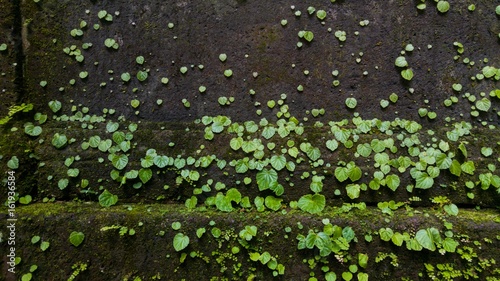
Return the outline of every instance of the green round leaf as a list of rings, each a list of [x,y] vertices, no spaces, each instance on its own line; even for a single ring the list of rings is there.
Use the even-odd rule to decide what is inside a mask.
[[[177,222],[173,222],[171,226],[173,230],[179,230],[181,227],[181,223],[176,221]]]
[[[45,251],[49,248],[50,244],[50,242],[46,241],[42,241],[40,245],[40,249],[43,251]]]
[[[78,247],[83,241],[85,237],[85,236],[83,232],[78,232],[74,231],[70,233],[69,240],[72,245],[76,247]]]
[[[140,104],[140,101],[136,99],[132,99],[134,100],[131,100],[131,105],[133,108],[137,108]]]
[[[26,205],[27,204],[31,203],[32,199],[31,195],[27,195],[19,198],[19,203]]]
[[[327,14],[325,10],[318,10],[316,13],[317,18],[321,20],[325,19]]]
[[[350,97],[345,100],[345,102],[346,106],[351,109],[354,109],[357,105],[357,100],[355,98],[351,97]]]
[[[148,168],[147,169],[141,168],[139,171],[139,177],[143,184],[149,181],[152,177],[152,170]]]
[[[116,169],[121,170],[126,167],[126,166],[128,163],[128,156],[124,154],[119,154],[121,155],[113,155],[111,159],[111,161],[113,165]]]
[[[264,169],[257,173],[256,178],[257,183],[260,191],[262,191],[270,188],[277,183],[278,176],[277,172],[273,169]]]
[[[298,207],[302,210],[309,213],[313,214],[321,212],[324,208],[326,204],[325,196],[324,196],[320,194],[315,194],[313,195],[309,194],[301,197],[298,202]]]
[[[130,81],[131,77],[130,73],[126,72],[127,73],[122,73],[121,76],[120,76],[123,82],[127,82]]]
[[[280,209],[281,207],[281,203],[282,199],[278,198],[276,198],[273,196],[267,196],[265,199],[265,206],[270,209],[274,211],[276,211]]]
[[[17,156],[12,156],[10,160],[7,162],[7,166],[11,169],[15,169],[19,168],[19,160]]]
[[[145,81],[148,77],[148,72],[146,71],[138,71],[136,76],[138,80],[142,82],[143,81]]]
[[[396,58],[395,65],[399,67],[404,67],[408,66],[408,64],[405,58],[406,57],[400,56]]]
[[[303,37],[305,39],[309,42],[311,42],[313,40],[314,36],[313,32],[309,31],[305,31]]]
[[[427,250],[433,251],[436,249],[433,241],[432,234],[431,236],[427,229],[420,229],[416,234],[415,238],[420,245],[424,248],[429,249]]]
[[[183,234],[184,233],[178,233],[174,236],[173,243],[173,244],[175,251],[179,252],[186,248],[189,244],[190,240],[188,236]]]
[[[50,101],[48,104],[49,108],[55,113],[60,110],[62,106],[60,101],[54,100],[56,101]]]
[[[481,98],[483,99],[477,100],[475,104],[477,109],[485,112],[489,110],[491,106],[491,102],[490,100],[486,98]]]
[[[437,4],[437,10],[442,13],[446,13],[449,10],[450,6],[449,2],[447,1],[439,1]]]
[[[63,134],[55,133],[52,139],[52,145],[58,149],[64,147],[67,143],[67,137]]]
[[[39,126],[34,126],[34,125],[30,123],[25,126],[25,133],[31,136],[39,136],[42,132],[42,128]]]
[[[379,231],[379,233],[381,240],[386,241],[390,241],[394,234],[393,230],[389,228],[381,228]]]
[[[104,207],[109,207],[116,204],[118,200],[118,196],[111,193],[105,189],[101,194],[98,199],[99,199],[99,204]]]
[[[412,80],[412,79],[414,75],[412,69],[406,69],[401,71],[401,75],[404,79],[409,81]]]
[[[143,64],[145,60],[143,56],[137,56],[136,59],[136,63],[140,65],[141,65]]]
[[[232,76],[233,74],[232,70],[230,69],[228,69],[224,71],[224,76],[228,78]]]

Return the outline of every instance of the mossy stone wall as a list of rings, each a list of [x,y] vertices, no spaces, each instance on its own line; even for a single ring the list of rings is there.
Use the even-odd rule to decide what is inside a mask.
[[[0,280],[19,280],[35,263],[34,280],[67,280],[73,274],[79,280],[329,280],[351,280],[398,280],[461,279],[498,280],[500,176],[500,98],[499,5],[492,1],[425,1],[398,0],[382,1],[312,0],[307,2],[223,0],[195,1],[80,1],[32,0],[0,3],[0,43],[8,46],[0,55],[1,117],[15,104],[33,103],[33,111],[18,114],[0,129],[0,171],[9,182],[7,171],[16,173],[17,255],[22,258],[17,276],[6,274],[7,260],[1,262]],[[186,249],[174,249],[174,236],[181,233],[191,239]],[[85,233],[84,243],[74,247],[67,239],[72,231]],[[239,232],[253,225],[258,233],[246,243]],[[0,239],[2,253],[9,250],[6,239]],[[2,207],[1,224],[6,223],[8,210]],[[172,222],[181,222],[181,229],[172,229]],[[198,238],[197,231],[203,227],[208,232]],[[51,242],[44,251],[38,243]],[[40,236],[41,241],[32,243],[32,236]],[[4,191],[0,200],[9,203]]]

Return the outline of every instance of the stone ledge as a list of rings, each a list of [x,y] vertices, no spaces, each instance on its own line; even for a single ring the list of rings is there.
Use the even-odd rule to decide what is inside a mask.
[[[16,254],[23,259],[17,268],[18,278],[34,264],[39,266],[33,277],[40,280],[51,280],[55,275],[65,280],[73,272],[71,265],[81,262],[88,265],[88,270],[82,272],[77,280],[132,280],[134,276],[147,280],[158,274],[165,280],[209,280],[212,276],[219,280],[235,278],[242,280],[306,280],[312,271],[322,281],[324,275],[319,268],[325,264],[339,276],[348,270],[349,265],[358,264],[358,253],[368,254],[369,260],[365,269],[358,265],[359,271],[368,273],[371,280],[401,280],[404,276],[410,280],[427,280],[430,276],[424,264],[436,265],[449,263],[462,274],[474,272],[483,281],[487,277],[500,278],[499,267],[490,261],[497,258],[500,245],[500,214],[494,210],[480,210],[460,209],[458,217],[449,217],[433,209],[396,210],[394,216],[383,214],[376,208],[369,207],[365,210],[353,209],[346,213],[337,208],[329,208],[321,214],[309,215],[297,210],[287,210],[287,214],[280,212],[237,212],[225,213],[209,211],[188,211],[183,206],[154,204],[150,205],[133,204],[102,208],[95,204],[67,203],[58,202],[43,204],[34,204],[16,207]],[[343,253],[344,263],[339,263],[332,253],[322,261],[317,260],[310,266],[302,260],[313,259],[320,253],[316,250],[297,250],[297,234],[307,235],[310,229],[321,231],[323,227],[321,220],[329,218],[330,223],[342,227],[351,226],[358,242],[351,241],[349,249]],[[383,242],[376,233],[379,229],[389,227],[395,232],[414,234],[418,230],[433,227],[439,230],[441,237],[445,237],[444,220],[452,224],[453,237],[459,244],[455,253],[441,254],[424,249],[420,251],[409,251],[404,244],[399,248],[391,242]],[[285,266],[284,274],[273,279],[273,271],[259,261],[255,262],[249,259],[250,253],[268,251],[281,264]],[[247,225],[255,225],[259,229],[247,248],[238,242],[238,233]],[[179,231],[191,238],[188,247],[179,253],[172,247],[172,239]],[[79,247],[72,246],[68,240],[71,231],[83,232],[86,237]],[[135,234],[120,236],[118,229],[102,231],[103,226],[122,226],[135,230]],[[397,255],[397,266],[391,265],[391,258],[376,262],[379,252]],[[40,250],[40,242],[32,245],[31,238],[36,235],[40,236],[42,241],[50,241],[50,247],[45,251]],[[223,234],[217,239],[210,232],[217,226]],[[200,238],[196,238],[196,230],[203,227],[208,231]],[[6,221],[6,209],[2,207],[0,219],[3,225]],[[467,260],[467,255],[459,252],[470,250],[477,256]],[[172,230],[172,222],[181,222],[180,230]],[[8,252],[6,241],[0,244],[3,253]],[[374,240],[368,243],[363,236],[371,234]],[[183,263],[179,262],[182,252],[188,255]],[[1,263],[2,270],[7,267],[5,259]],[[236,253],[231,252],[233,247],[238,247],[240,251]],[[442,274],[445,270],[436,270],[435,274]],[[290,226],[290,233],[284,230]],[[210,221],[216,222],[212,227]]]

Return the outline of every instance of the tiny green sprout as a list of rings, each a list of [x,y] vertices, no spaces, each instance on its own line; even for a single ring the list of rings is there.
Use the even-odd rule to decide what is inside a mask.
[[[325,19],[327,14],[325,10],[318,10],[316,13],[316,17],[320,20],[324,20]]]
[[[428,110],[425,108],[419,108],[418,111],[419,116],[422,117],[426,116],[428,114]]]
[[[348,97],[350,98],[346,98],[345,103],[348,108],[353,109],[357,106],[357,100],[353,97]]]
[[[184,74],[187,72],[188,68],[186,66],[182,66],[181,68],[180,66],[180,71],[183,75]]]
[[[161,83],[166,85],[167,83],[168,85],[169,79],[166,77],[162,77],[161,79]]]
[[[181,223],[176,221],[177,222],[173,222],[171,225],[172,229],[175,230],[179,230],[181,227]]]
[[[488,157],[492,155],[493,153],[493,149],[490,147],[482,147],[481,150],[481,154],[486,157]]]
[[[383,108],[385,108],[389,105],[389,101],[384,99],[383,98],[380,102],[380,106]]]
[[[78,37],[83,35],[83,31],[80,29],[74,29],[70,31],[70,35],[73,37]]]
[[[414,74],[412,70],[413,69],[406,69],[401,71],[401,75],[404,79],[409,81],[413,79]]]
[[[310,6],[307,8],[308,13],[311,15],[313,14],[316,10],[314,7]]]
[[[118,49],[119,47],[119,46],[115,39],[111,38],[107,38],[104,43],[107,48],[109,48]]]
[[[405,47],[405,51],[412,52],[414,50],[414,46],[411,44],[407,44]]]
[[[202,85],[200,86],[199,87],[199,91],[200,93],[204,93],[206,91],[206,87]]]
[[[182,104],[183,102],[184,107],[189,108],[190,108],[190,102],[186,100],[188,99],[182,99]]]
[[[47,83],[47,81],[43,81],[45,80],[41,81],[39,82],[41,83],[39,83],[41,87],[46,87]]]
[[[102,10],[98,12],[98,18],[101,19],[102,19],[108,14],[107,11],[103,10]]]
[[[309,31],[304,31],[303,38],[309,42],[311,42],[313,40],[314,36],[313,32]]]
[[[174,27],[174,23],[169,22],[167,26],[168,26],[169,29],[172,29]]]
[[[391,93],[390,97],[389,95],[389,99],[392,103],[396,103],[398,100],[398,95],[394,93]]]
[[[442,1],[442,0],[437,3],[437,10],[441,13],[445,13],[449,10],[450,6],[450,5],[448,1]]]
[[[85,236],[83,232],[78,232],[74,231],[70,233],[69,240],[72,245],[76,247],[78,247],[83,241],[85,237]]]
[[[471,12],[475,11],[476,7],[474,4],[470,4],[468,7],[468,10]]]
[[[160,105],[164,102],[163,101],[162,99],[157,99],[156,103],[158,104],[156,105]]]
[[[397,57],[395,61],[395,65],[399,67],[404,67],[408,66],[408,64],[405,58],[406,57],[400,56],[398,57]]]
[[[424,3],[420,3],[417,5],[417,9],[421,10],[425,10],[426,8],[426,4]]]
[[[90,49],[88,48],[92,47],[93,44],[91,43],[83,43],[82,45],[82,49]]]
[[[136,76],[138,80],[142,82],[146,80],[148,77],[148,72],[146,71],[138,71]]]
[[[500,17],[500,5],[496,6],[495,11],[497,16],[498,14]]]
[[[79,77],[82,79],[84,79],[88,77],[88,73],[87,71],[83,71],[79,73]]]
[[[223,96],[222,96],[218,98],[218,102],[220,105],[224,105],[229,104],[227,97]]]
[[[282,19],[280,23],[283,27],[287,25],[287,23],[288,23],[286,19]]]
[[[127,73],[122,73],[120,77],[122,78],[120,79],[124,82],[126,82],[130,81],[131,77],[130,73],[126,72]]]
[[[301,15],[301,11],[297,10],[294,14],[295,16],[300,17]]]
[[[302,85],[298,85],[297,87],[297,91],[302,92],[303,90],[303,86]]]
[[[7,50],[7,44],[6,43],[2,43],[1,45],[0,43],[0,51],[4,51]]]
[[[363,27],[368,25],[369,24],[369,20],[363,20],[359,22],[359,25]]]
[[[140,101],[136,99],[132,99],[134,100],[131,100],[131,105],[133,108],[137,108],[140,104]]]
[[[143,56],[137,56],[136,59],[136,63],[140,65],[141,65],[143,64],[145,60]]]
[[[337,39],[338,37],[338,40],[342,42],[346,41],[346,33],[345,31],[337,30],[334,34]]]
[[[431,120],[436,118],[437,116],[436,112],[428,112],[427,115],[428,118],[431,119]]]
[[[228,78],[232,76],[233,74],[232,70],[230,69],[226,69],[224,72],[224,76]]]
[[[225,62],[227,59],[227,55],[225,53],[221,53],[219,56],[219,60],[222,62]]]
[[[458,91],[456,92],[460,92],[462,89],[462,85],[457,83],[452,85],[453,90]]]

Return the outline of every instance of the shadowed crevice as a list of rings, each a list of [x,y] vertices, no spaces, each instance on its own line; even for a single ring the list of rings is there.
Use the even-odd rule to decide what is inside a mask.
[[[12,0],[12,14],[14,15],[13,24],[12,37],[14,41],[15,57],[16,64],[15,67],[15,76],[14,83],[15,87],[14,91],[18,94],[18,104],[24,99],[25,95],[24,73],[25,61],[25,57],[23,43],[23,33],[26,29],[21,12],[21,4],[22,0]]]

